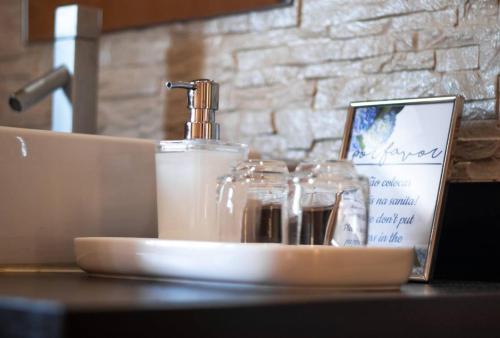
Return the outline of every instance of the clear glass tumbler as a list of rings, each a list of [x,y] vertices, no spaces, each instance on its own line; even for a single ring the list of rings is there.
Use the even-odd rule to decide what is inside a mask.
[[[298,244],[348,246],[361,246],[366,245],[367,235],[368,207],[368,179],[358,176],[351,162],[341,160],[331,161],[312,161],[300,163],[296,169],[292,179],[292,189],[290,201],[289,227],[290,231],[290,241]]]
[[[219,229],[219,239],[223,241],[249,243],[288,243],[288,170],[286,164],[280,161],[249,160],[240,163],[234,167],[231,173],[220,178],[217,190],[217,225]]]

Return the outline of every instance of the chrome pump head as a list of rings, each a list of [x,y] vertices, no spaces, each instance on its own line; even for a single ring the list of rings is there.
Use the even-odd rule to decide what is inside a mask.
[[[165,82],[165,87],[169,89],[174,89],[179,88],[187,90],[188,100],[188,107],[190,115],[190,119],[185,123],[185,139],[210,139],[219,140],[219,125],[215,121],[215,112],[218,108],[219,92],[219,84],[213,81],[206,79],[199,79],[188,82]]]

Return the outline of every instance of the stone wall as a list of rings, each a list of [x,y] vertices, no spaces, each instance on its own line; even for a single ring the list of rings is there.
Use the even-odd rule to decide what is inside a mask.
[[[206,20],[157,26],[152,28],[107,34],[101,38],[99,88],[99,129],[102,134],[156,139],[181,137],[185,112],[185,93],[166,92],[160,87],[163,79],[186,80],[203,77],[214,79],[221,83],[221,112],[218,116],[226,140],[249,143],[255,152],[264,157],[298,160],[307,157],[337,157],[347,108],[350,101],[439,95],[461,93],[466,99],[455,157],[454,175],[456,179],[475,180],[500,179],[500,130],[497,125],[500,75],[500,0],[295,0],[294,6],[284,8]],[[36,128],[48,128],[50,116],[50,99],[22,114],[13,114],[6,105],[7,95],[35,76],[40,75],[50,67],[52,46],[48,43],[24,47],[20,41],[20,0],[1,0],[0,8],[0,124]]]

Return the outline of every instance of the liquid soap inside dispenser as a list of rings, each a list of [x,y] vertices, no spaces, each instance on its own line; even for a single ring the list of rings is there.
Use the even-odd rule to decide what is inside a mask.
[[[160,141],[157,146],[156,159],[157,200],[159,237],[165,239],[211,241],[218,241],[219,234],[216,225],[216,196],[217,178],[229,172],[231,167],[248,156],[248,146],[241,144],[226,143],[219,140],[220,128],[215,119],[215,113],[218,108],[219,85],[214,81],[203,79],[187,82],[168,82],[164,85],[169,89],[174,89],[178,88],[187,90],[189,118],[185,125],[185,136],[184,140],[168,141]]]

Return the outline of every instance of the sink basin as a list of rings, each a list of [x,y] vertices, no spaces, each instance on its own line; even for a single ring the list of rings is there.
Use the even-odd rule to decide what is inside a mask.
[[[74,263],[73,238],[88,236],[137,237],[157,237],[155,168],[154,157],[155,147],[152,141],[91,135],[59,133],[47,131],[0,127],[0,266],[13,265],[65,265]]]

